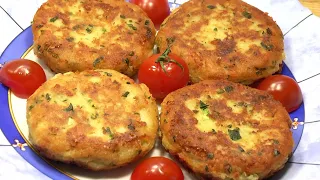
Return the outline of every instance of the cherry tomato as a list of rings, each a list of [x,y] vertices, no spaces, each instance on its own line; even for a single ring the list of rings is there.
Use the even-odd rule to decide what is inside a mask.
[[[131,180],[183,180],[184,178],[183,174],[180,168],[176,163],[169,159],[164,157],[152,157],[145,160],[138,165],[134,170],[131,176]]]
[[[155,54],[150,57],[143,62],[140,67],[138,73],[138,78],[139,82],[146,84],[154,98],[158,99],[162,99],[171,92],[183,87],[188,84],[189,78],[189,70],[187,64],[181,58],[174,54],[170,53],[166,55],[162,54]]]
[[[37,88],[43,84],[46,80],[46,76],[44,71],[40,65],[33,61],[25,59],[16,59],[18,60],[13,60],[5,63],[0,70],[0,82],[11,89],[12,92],[18,97],[23,98],[27,98],[34,93]]]
[[[167,0],[130,0],[128,1],[139,6],[146,12],[148,16],[152,21],[157,29],[159,29],[161,24],[164,20],[170,13],[170,10],[169,5]]]
[[[268,77],[261,81],[257,87],[257,89],[263,90],[268,92],[273,95],[273,96],[276,100],[280,101],[289,113],[298,109],[301,104],[303,100],[303,98],[300,87],[299,86],[295,80],[287,76],[283,75],[274,75]]]

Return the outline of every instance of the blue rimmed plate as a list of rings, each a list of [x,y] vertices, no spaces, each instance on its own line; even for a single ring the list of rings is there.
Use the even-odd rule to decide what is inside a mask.
[[[42,157],[33,149],[28,139],[28,127],[26,121],[26,100],[18,98],[14,95],[4,86],[0,84],[0,111],[1,115],[0,127],[8,140],[19,154],[29,163],[52,179],[106,179],[129,179],[133,168],[138,162],[122,168],[106,172],[92,172],[84,170],[74,166],[53,162]],[[31,28],[29,27],[15,38],[6,49],[0,58],[0,63],[2,64],[9,60],[21,58],[31,59],[39,63],[45,70],[48,79],[54,75],[36,56],[35,58],[32,48],[33,42]],[[298,110],[290,114],[293,121],[293,128],[292,130],[295,143],[293,151],[297,148],[303,132],[303,126],[305,114],[303,103]],[[168,157],[168,154],[162,149],[161,145],[157,144],[153,151],[147,156],[164,156]],[[294,78],[293,75],[286,65],[284,65],[282,73]],[[184,173],[187,179],[193,179],[185,170]]]

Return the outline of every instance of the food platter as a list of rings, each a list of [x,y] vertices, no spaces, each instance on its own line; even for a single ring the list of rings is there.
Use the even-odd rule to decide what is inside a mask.
[[[25,120],[26,108],[26,101],[17,97],[7,88],[1,85],[0,90],[1,103],[0,106],[2,116],[0,126],[6,138],[11,142],[15,142],[17,147],[19,147],[14,149],[29,163],[52,179],[129,179],[130,176],[133,169],[138,162],[136,162],[128,166],[108,172],[101,172],[97,173],[86,171],[76,167],[66,165],[59,163],[53,162],[42,157],[33,149],[28,139],[28,128]],[[33,42],[32,37],[31,27],[29,27],[16,37],[5,50],[0,59],[1,64],[9,60],[23,58],[31,59],[41,64],[41,65],[45,70],[47,78],[53,77],[53,73],[42,63],[42,61],[36,58],[32,50],[32,46]],[[299,144],[303,132],[304,126],[298,126],[304,122],[305,114],[304,104],[302,104],[299,109],[290,114],[294,125],[292,130],[295,143],[293,151],[294,152]],[[163,156],[170,157],[163,149],[159,143],[156,146],[148,156]],[[288,66],[284,65],[282,74],[295,78],[288,67]],[[192,176],[183,170],[186,179],[192,179]]]

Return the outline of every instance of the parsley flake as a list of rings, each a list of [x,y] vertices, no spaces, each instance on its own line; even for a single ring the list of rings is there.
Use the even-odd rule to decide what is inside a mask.
[[[59,18],[56,16],[52,18],[51,17],[50,22],[54,22]]]
[[[274,151],[274,155],[275,157],[279,155],[280,155],[280,150],[279,152],[276,148]]]
[[[248,19],[251,19],[252,17],[251,13],[250,13],[246,11],[245,11],[241,14]]]
[[[122,94],[122,97],[127,97],[128,96],[130,92],[126,91],[126,92]]]
[[[69,111],[74,111],[72,103],[68,104],[70,105],[64,110],[68,112]]]
[[[239,131],[241,129],[238,128],[236,128],[232,130],[230,129],[228,129],[229,137],[234,141],[236,141],[242,138]]]
[[[208,153],[207,156],[208,159],[213,159],[214,158],[214,154],[212,153]]]
[[[207,109],[209,105],[205,104],[204,102],[200,100],[200,109],[203,110]]]
[[[263,42],[260,43],[260,44],[265,50],[270,51],[275,47],[271,44],[268,45]]]
[[[96,59],[95,60],[93,63],[93,66],[96,67],[101,61],[102,60],[105,58],[102,56],[101,56]]]
[[[213,5],[208,5],[207,7],[208,9],[212,9],[217,8]]]
[[[224,88],[225,92],[229,93],[229,92],[233,91],[234,88],[231,86],[227,86]]]

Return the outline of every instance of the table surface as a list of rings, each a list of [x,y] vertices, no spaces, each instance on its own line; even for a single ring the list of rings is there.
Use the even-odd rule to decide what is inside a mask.
[[[298,147],[293,156],[289,161],[281,175],[273,179],[296,180],[320,180],[320,137],[319,133],[320,125],[320,75],[320,67],[320,36],[319,32],[320,26],[320,18],[311,14],[320,15],[320,0],[299,0],[306,6],[311,8],[312,12],[300,4],[298,0],[244,0],[247,2],[268,13],[274,18],[285,35],[284,40],[285,41],[286,63],[293,73],[301,88],[304,97],[305,111],[305,123],[300,125],[304,127],[304,131]],[[2,26],[0,29],[0,55],[12,40],[21,32],[29,26],[33,16],[37,9],[45,0],[0,0],[0,23]],[[25,161],[17,152],[13,144],[15,143],[12,139],[8,140],[0,129],[0,179],[42,179],[50,179],[44,174]],[[169,0],[169,2],[180,4],[187,0]],[[3,120],[0,115],[0,125]],[[174,3],[172,7],[177,7]]]

